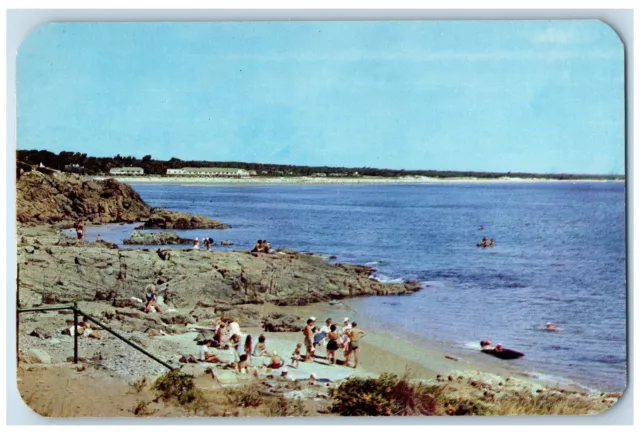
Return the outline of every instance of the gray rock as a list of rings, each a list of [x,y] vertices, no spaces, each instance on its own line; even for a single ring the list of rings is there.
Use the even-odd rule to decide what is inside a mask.
[[[38,338],[42,339],[46,339],[51,338],[51,333],[45,330],[40,327],[36,327],[30,334],[30,336],[38,337]]]
[[[20,359],[25,363],[34,363],[47,364],[51,364],[51,356],[45,351],[41,349],[33,348],[26,351],[23,358]]]
[[[177,233],[169,231],[161,232],[148,232],[144,233],[137,230],[134,230],[129,238],[124,240],[124,244],[131,245],[161,245],[184,244],[191,244],[193,240],[189,239],[181,238]]]
[[[26,252],[31,254],[34,253],[35,250],[33,246],[25,246],[24,249]]]

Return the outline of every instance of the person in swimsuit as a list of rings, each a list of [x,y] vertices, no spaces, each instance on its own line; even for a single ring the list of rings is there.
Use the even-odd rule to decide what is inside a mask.
[[[313,359],[313,349],[314,331],[313,333],[312,328],[314,321],[312,318],[309,318],[305,327],[303,331],[304,337],[304,342],[306,350],[305,359],[304,357],[303,361],[307,362]]]
[[[272,354],[270,361],[268,365],[263,365],[269,368],[274,369],[278,369],[284,366],[284,359],[278,355],[276,351],[275,350]]]
[[[302,344],[298,343],[293,353],[292,352],[291,366],[297,369],[298,367],[299,362],[302,356],[301,354],[302,350]]]
[[[251,356],[252,354],[252,346],[253,348],[252,341],[252,337],[251,335],[247,335],[244,346],[244,354],[246,354],[248,358],[250,363],[252,362]]]
[[[336,352],[339,348],[338,341],[340,337],[339,333],[336,332],[337,328],[335,324],[330,325],[330,331],[328,335],[328,341],[326,349],[327,351],[327,360],[334,366],[337,362],[337,357]]]
[[[239,356],[239,360],[236,364],[236,370],[240,373],[246,373],[251,366],[248,361],[248,356],[247,354],[243,354]]]
[[[555,331],[559,330],[559,328],[558,326],[553,324],[549,322],[548,322],[545,327],[546,330],[549,331]]]
[[[80,220],[78,220],[75,226],[75,227],[77,234],[77,239],[80,241],[82,241],[84,237],[84,222],[81,218]]]
[[[353,369],[357,368],[358,362],[358,358],[359,340],[367,335],[362,330],[357,327],[357,323],[353,321],[352,327],[348,335],[350,339],[349,344],[349,351],[346,358],[345,364],[348,364],[351,354],[355,355],[354,356],[354,364]]]
[[[264,252],[263,251],[262,246],[263,240],[258,240],[251,251],[251,252],[256,253]]]
[[[266,337],[262,334],[261,334],[258,339],[258,344],[255,346],[253,354],[254,357],[271,357],[271,355],[266,346]]]
[[[146,297],[145,313],[149,313],[152,311],[152,307],[156,312],[163,313],[157,301],[157,297],[155,285],[151,284],[147,286],[146,290],[145,299]]]

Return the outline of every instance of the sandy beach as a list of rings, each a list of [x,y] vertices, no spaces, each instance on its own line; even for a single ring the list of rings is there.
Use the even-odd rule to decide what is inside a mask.
[[[118,181],[129,184],[163,184],[186,185],[284,185],[290,184],[295,185],[342,185],[357,185],[394,184],[431,184],[480,182],[485,183],[506,183],[557,182],[624,182],[624,180],[583,179],[579,180],[566,180],[535,178],[525,178],[503,177],[494,179],[469,177],[463,178],[439,178],[416,176],[411,176],[394,178],[372,177],[345,178],[339,177],[334,178],[312,177],[267,177],[233,178],[189,177],[138,176],[140,177],[116,177]],[[110,177],[92,177],[97,181],[108,179]]]

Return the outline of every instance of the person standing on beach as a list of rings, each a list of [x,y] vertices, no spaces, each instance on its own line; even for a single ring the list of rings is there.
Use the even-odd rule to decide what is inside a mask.
[[[338,341],[339,337],[340,337],[335,324],[330,325],[330,330],[328,334],[328,343],[326,347],[327,358],[327,362],[334,366],[337,362],[337,357],[336,352],[339,348]]]
[[[351,329],[351,326],[349,322],[349,318],[344,318],[342,331],[341,332],[341,338],[339,343],[342,348],[344,352],[345,357],[347,356],[349,349],[348,350],[349,337],[349,333]]]
[[[313,344],[314,334],[312,328],[314,321],[312,318],[309,318],[303,331],[304,337],[304,342],[306,350],[305,357],[303,361],[307,362],[313,359]]]
[[[351,354],[355,355],[354,356],[354,364],[353,368],[356,369],[358,364],[358,360],[359,340],[367,335],[362,330],[357,327],[357,323],[353,321],[352,326],[349,332],[349,336],[350,340],[349,345],[349,351],[345,361],[345,365],[349,364]]]
[[[76,223],[75,228],[77,234],[77,238],[80,242],[81,241],[84,239],[84,221],[81,219],[79,219]]]

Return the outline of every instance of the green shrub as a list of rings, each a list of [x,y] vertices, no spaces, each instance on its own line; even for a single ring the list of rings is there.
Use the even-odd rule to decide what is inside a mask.
[[[383,374],[378,378],[368,378],[352,377],[330,392],[333,398],[332,412],[344,416],[370,416],[431,415],[435,414],[437,401],[436,394],[440,393],[440,388],[436,386],[429,386],[422,384],[411,384],[406,377],[401,378],[391,374]]]
[[[205,406],[205,402],[202,393],[195,385],[193,375],[186,374],[177,369],[175,369],[159,377],[154,384],[153,388],[155,389],[157,397],[156,400],[160,399],[166,402],[171,401],[195,411]]]

